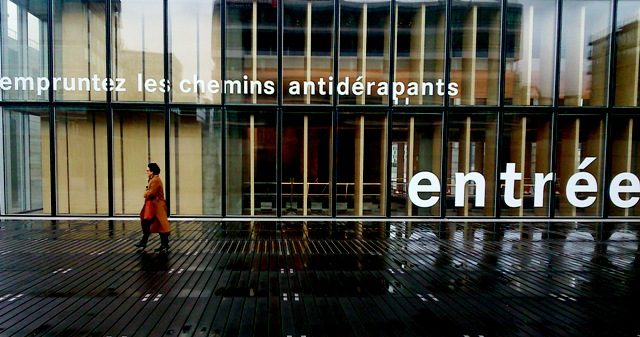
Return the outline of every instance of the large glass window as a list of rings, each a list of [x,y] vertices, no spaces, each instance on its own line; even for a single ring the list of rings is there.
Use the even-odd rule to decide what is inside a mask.
[[[505,105],[551,105],[553,98],[554,69],[555,61],[555,35],[556,3],[552,0],[510,0],[508,4],[507,17],[506,53],[505,94]]]
[[[284,90],[283,95],[285,103],[303,103],[326,104],[331,102],[332,97],[329,93],[329,79],[333,71],[333,0],[285,0],[284,5],[283,51],[283,70]]]
[[[255,0],[246,2],[228,2],[226,8],[226,77],[224,86],[227,102],[240,103],[276,103],[278,85],[277,80],[278,65],[277,58],[277,9],[276,2],[261,0]]]
[[[58,85],[55,92],[57,100],[106,100],[106,94],[102,85],[106,76],[106,32],[105,9],[104,1],[56,0],[54,4],[54,77],[60,78],[59,82],[53,82]]]
[[[391,214],[405,216],[438,216],[440,212],[440,203],[442,199],[440,192],[434,193],[423,192],[419,193],[419,197],[426,200],[432,197],[438,197],[439,201],[429,208],[418,207],[411,202],[408,195],[408,188],[409,182],[414,175],[422,171],[428,171],[438,176],[442,184],[440,164],[442,159],[442,133],[441,114],[395,114],[393,118],[393,136],[391,158]]]
[[[222,35],[220,7],[220,0],[169,0],[170,42],[171,50],[170,77],[173,84],[171,92],[172,102],[208,103],[220,104],[222,92],[221,77],[221,39]]]
[[[399,95],[396,104],[404,104],[419,105],[423,104],[436,105],[442,105],[444,93],[447,88],[444,82],[446,20],[445,2],[440,2],[401,0],[397,2],[397,27],[395,81],[404,83],[404,94]]]
[[[628,172],[638,176],[640,175],[640,117],[632,116],[619,115],[611,117],[612,129],[616,131],[611,135],[612,139],[611,158],[611,173],[612,185],[615,177],[622,173]],[[640,183],[632,181],[629,176],[625,174],[619,177],[620,181],[617,185],[626,187],[616,188],[615,194],[622,201],[613,202],[609,191],[605,191],[609,198],[609,208],[611,216],[636,216],[640,215],[640,202],[636,202],[640,196]],[[627,205],[626,200],[631,200]],[[628,189],[632,191],[624,191]],[[633,201],[635,197],[635,204]]]
[[[331,183],[332,179],[331,169],[332,161],[332,116],[330,112],[321,113],[317,112],[311,113],[303,113],[289,112],[284,114],[283,121],[282,176],[282,195],[283,215],[331,215],[332,195]]]
[[[603,117],[598,115],[573,116],[569,115],[564,115],[559,118],[558,129],[557,155],[556,204],[556,215],[573,217],[580,216],[596,216],[601,215],[602,211],[600,206],[602,193],[602,170],[604,150],[604,134],[605,130]],[[578,172],[588,173],[595,178],[594,184],[586,179],[582,179],[585,175],[573,176]],[[577,188],[570,188],[576,192],[571,194],[567,189],[567,185],[578,186]]]
[[[107,117],[106,108],[61,107],[56,109],[56,170],[57,206],[59,214],[108,214],[107,131]]]
[[[221,143],[221,116],[220,109],[174,107],[171,111],[171,131],[170,146],[172,159],[171,164],[171,213],[181,215],[221,215],[222,150]]]
[[[145,167],[150,161],[160,164],[162,178],[169,178],[171,215],[329,216],[335,207],[338,216],[440,216],[444,208],[446,216],[564,217],[637,216],[640,211],[633,175],[638,173],[638,121],[633,110],[640,105],[640,0],[440,0],[285,0],[281,1],[159,0],[0,0],[0,119],[2,211],[7,214],[25,214],[138,215],[146,182]],[[440,197],[431,207],[416,207],[409,198],[409,181],[417,172],[434,172],[446,193],[420,192],[420,198]],[[109,65],[119,88],[106,103],[106,71]],[[559,115],[527,107],[555,105],[593,109],[562,108]],[[54,141],[56,158],[49,158],[50,138]],[[107,133],[107,123],[113,118],[113,140]],[[629,171],[621,181],[606,181]],[[387,107],[392,106],[393,119],[387,120]],[[108,142],[113,141],[113,154],[106,153]],[[113,200],[108,200],[109,185],[114,189]],[[171,105],[163,105],[167,90]],[[114,176],[106,177],[111,163]],[[53,195],[57,206],[50,210]],[[445,104],[454,108],[440,112]],[[618,190],[605,188],[611,182]],[[612,97],[615,107],[607,107]]]
[[[47,1],[34,1],[0,0],[0,13],[2,13],[1,28],[0,61],[1,59],[0,75],[11,79],[11,85],[5,90],[0,90],[0,98],[4,100],[48,101],[48,90],[38,89],[39,78],[48,78],[48,59],[47,55],[49,42],[47,36],[48,10]]]
[[[551,114],[545,114],[506,113],[504,117],[501,152],[503,165],[500,172],[507,172],[507,164],[512,163],[514,173],[519,174],[520,178],[507,181],[499,177],[502,198],[501,200],[502,216],[549,216],[549,192],[553,187],[551,181],[547,182],[539,181],[540,189],[536,190],[535,179],[535,173],[546,175],[551,172],[550,160],[551,156]],[[534,205],[537,198],[539,205]]]
[[[143,196],[147,182],[145,171],[148,163],[153,162],[157,163],[161,170],[160,176],[163,181],[167,170],[165,164],[164,109],[149,107],[147,108],[114,108],[114,177],[115,213],[131,215],[139,213],[144,200]],[[168,193],[165,186],[165,198]]]
[[[338,124],[336,163],[337,167],[337,177],[336,206],[338,215],[384,215],[386,206],[387,190],[386,186],[387,144],[386,115],[382,113],[339,113]]]
[[[493,216],[496,205],[495,199],[496,177],[495,173],[496,159],[497,125],[496,119],[497,113],[479,113],[469,114],[450,113],[448,129],[447,180],[447,215],[462,216]]]
[[[228,111],[227,118],[226,133],[227,197],[227,215],[276,215],[276,189],[277,185],[276,174],[276,110],[258,112],[243,110]]]
[[[5,107],[0,109],[2,116],[2,142],[4,181],[4,209],[7,214],[50,214],[50,181],[49,116],[48,109],[41,107]]]
[[[563,4],[563,13],[568,14],[562,16],[560,80],[560,104],[568,106],[602,106],[606,105],[608,83],[608,68],[610,21],[610,0],[593,0],[589,1],[577,0],[565,0]]]
[[[452,9],[451,44],[451,81],[459,84],[459,95],[451,98],[455,105],[497,105],[499,87],[498,83],[500,68],[500,27],[501,17],[500,2],[492,0],[488,1],[482,1],[474,0],[470,1],[454,0]]]
[[[340,4],[340,60],[339,79],[346,85],[338,84],[339,104],[387,104],[390,96],[382,91],[389,78],[389,41],[391,32],[390,27],[390,1],[374,2],[363,0],[346,1],[342,0]],[[354,93],[351,89],[355,80],[363,83],[364,90]],[[345,83],[348,76],[349,84]]]
[[[640,1],[636,0],[618,0],[618,7],[616,29],[616,61],[615,104],[618,106],[638,106],[640,101],[639,92],[640,94]]]
[[[126,91],[115,92],[114,100],[125,101],[163,101],[165,91],[167,87],[164,78],[164,47],[163,38],[164,32],[162,3],[152,0],[130,0],[113,3],[112,24],[112,41],[114,48],[112,63],[114,76],[126,80]]]

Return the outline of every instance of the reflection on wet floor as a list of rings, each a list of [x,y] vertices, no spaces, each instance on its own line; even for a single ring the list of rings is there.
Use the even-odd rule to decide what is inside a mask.
[[[168,255],[156,254],[157,237],[144,253],[132,247],[140,235],[138,223],[125,221],[1,221],[0,226],[0,336],[438,336],[637,336],[640,330],[635,314],[640,298],[639,223],[567,223],[361,222],[260,222],[176,222],[171,237],[171,250]]]

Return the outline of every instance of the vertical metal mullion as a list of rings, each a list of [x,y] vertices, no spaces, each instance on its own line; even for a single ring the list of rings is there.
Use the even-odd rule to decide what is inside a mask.
[[[5,202],[5,189],[4,154],[4,135],[5,135],[3,127],[4,123],[4,113],[3,108],[4,107],[0,106],[0,215],[6,215]],[[0,76],[2,76],[3,52],[2,48],[4,42],[3,40],[5,29],[4,31],[4,26],[0,21]],[[0,13],[6,12],[6,2],[0,2]],[[0,103],[4,97],[4,91],[0,91]]]
[[[170,96],[170,90],[166,89],[164,93],[164,134],[165,166],[166,172],[165,177],[166,185],[165,194],[166,192],[167,215],[171,216],[171,177],[172,169],[171,171],[170,144],[170,125],[171,119],[169,106]],[[163,0],[163,67],[165,83],[169,80],[169,68],[170,64],[169,53],[169,43],[168,0]]]
[[[559,103],[560,81],[561,47],[562,18],[563,0],[557,0],[556,15],[556,39],[555,52],[554,79],[554,93],[553,102],[551,146],[550,161],[550,168],[553,173],[553,177],[552,184],[548,191],[549,209],[548,217],[555,218],[555,207],[556,203],[555,196],[555,192],[557,181],[557,157],[559,113],[558,112]]]
[[[388,107],[386,115],[386,132],[387,136],[386,143],[386,180],[384,183],[386,184],[385,209],[385,215],[387,218],[391,217],[391,172],[392,162],[393,124],[393,113],[394,109],[393,94],[388,99]],[[390,43],[388,47],[390,48],[389,54],[390,58],[389,67],[389,83],[393,83],[395,79],[396,40],[397,25],[396,14],[396,0],[391,0],[390,17]]]
[[[559,143],[558,140],[558,133],[559,115],[558,111],[554,109],[552,113],[551,128],[551,141],[550,166],[550,170],[553,174],[552,184],[547,192],[549,203],[549,210],[548,214],[549,218],[555,218],[555,209],[556,203],[555,196],[555,192],[557,181],[557,162],[556,157],[558,152],[557,147]]]
[[[495,178],[494,182],[495,186],[494,195],[494,217],[501,217],[501,195],[500,172],[504,161],[502,147],[502,131],[504,127],[504,110],[505,102],[504,102],[506,79],[506,51],[507,26],[508,0],[501,0],[500,47],[499,79],[498,83],[499,87],[498,94],[498,103],[499,107],[498,111],[496,137],[496,157],[494,171]],[[524,171],[524,167],[520,169]]]
[[[555,36],[556,36],[554,55],[555,59],[554,72],[554,92],[552,106],[556,112],[559,105],[560,79],[561,46],[562,18],[563,0],[556,0],[556,32]]]
[[[615,99],[616,65],[616,52],[617,44],[616,37],[617,15],[617,10],[618,0],[611,0],[611,13],[610,15],[611,21],[609,39],[609,57],[608,61],[609,65],[609,73],[607,78],[608,82],[607,109],[606,108],[607,114],[615,104]]]
[[[612,159],[609,159],[610,148],[611,149],[613,145],[611,134],[613,132],[612,128],[611,115],[610,111],[607,108],[605,115],[605,140],[604,138],[605,145],[603,153],[603,160],[602,164],[603,170],[603,177],[604,181],[602,190],[597,197],[600,198],[600,205],[602,212],[600,216],[607,219],[609,215],[609,211],[607,203],[608,198],[605,197],[609,195],[608,190],[609,192],[611,173],[611,166]]]
[[[56,149],[56,129],[55,125],[56,119],[56,113],[54,103],[54,92],[53,87],[51,84],[48,89],[49,127],[49,132],[50,168],[50,183],[51,188],[50,192],[51,202],[51,216],[57,216],[57,186],[56,181],[57,173],[56,162],[57,164]],[[49,83],[53,83],[53,70],[54,64],[53,51],[53,0],[48,0],[47,15],[48,15],[47,28],[48,29],[47,36],[48,42],[47,46],[48,54],[48,76]]]
[[[226,96],[223,90],[221,92],[221,105],[220,112],[221,116],[220,120],[221,124],[221,159],[221,186],[221,216],[224,217],[227,215],[227,170],[226,127],[227,113],[225,105],[226,101]],[[220,0],[220,14],[221,50],[221,60],[220,64],[221,70],[221,83],[224,83],[226,76],[226,0]]]
[[[5,156],[4,153],[4,143],[5,139],[4,126],[4,113],[3,108],[4,107],[0,106],[0,215],[6,215],[5,202],[5,183],[4,160]],[[0,46],[2,45],[2,41],[0,39]],[[0,62],[1,65],[1,59]]]
[[[332,116],[331,127],[332,143],[331,164],[332,162],[331,173],[331,215],[334,219],[337,215],[337,150],[338,112],[338,104],[337,85],[339,73],[339,67],[340,35],[340,0],[334,0],[333,43],[333,76],[334,80],[332,86],[333,86],[332,105]]]
[[[501,108],[497,113],[496,145],[496,155],[494,171],[494,181],[495,185],[494,194],[494,211],[493,215],[497,218],[501,216],[501,207],[502,203],[501,201],[500,174],[503,162],[504,162],[502,154],[503,154],[502,147],[502,132],[504,125],[504,112]],[[524,200],[524,196],[520,197]],[[521,169],[524,171],[524,168]]]
[[[276,109],[276,171],[276,216],[281,218],[282,214],[282,126],[283,128],[282,118],[283,110],[281,106]]]
[[[112,91],[108,89],[106,93],[107,107],[107,173],[108,205],[108,216],[112,217],[115,213],[114,178],[114,172],[113,133],[114,125],[112,103]],[[112,4],[110,0],[105,0],[106,50],[106,77],[110,79],[112,76],[112,65],[111,61],[112,55],[111,51],[112,35]]]
[[[508,0],[501,0],[501,22],[500,29],[501,29],[500,36],[500,55],[499,80],[498,103],[500,108],[503,108],[505,105],[504,99],[505,101],[506,72],[506,49],[507,27]]]
[[[442,119],[441,136],[442,140],[441,149],[441,159],[440,172],[442,182],[441,187],[440,218],[445,218],[446,216],[447,207],[446,202],[447,198],[448,176],[447,178],[448,160],[448,118],[450,103],[449,94],[448,90],[445,90],[444,101],[444,109],[442,113]],[[451,67],[451,37],[452,29],[451,24],[453,0],[446,0],[445,17],[446,15],[445,22],[446,29],[445,38],[445,73],[444,75],[447,86],[451,79],[450,73]]]
[[[607,206],[608,194],[610,184],[612,160],[609,155],[613,145],[612,136],[612,126],[611,119],[612,109],[615,103],[616,59],[616,55],[617,43],[616,38],[617,16],[617,10],[618,0],[611,0],[611,20],[610,24],[609,45],[608,84],[607,105],[605,111],[605,143],[603,157],[603,189],[600,194],[600,203],[603,218],[608,218],[609,214],[609,210]]]
[[[21,142],[24,144],[22,154],[23,158],[29,158],[30,148],[30,144],[29,140],[30,134],[30,124],[29,115],[22,114],[20,119],[21,137]],[[26,209],[32,209],[31,198],[31,179],[25,179],[25,203]],[[29,177],[30,166],[27,159],[20,174],[25,177]]]
[[[277,49],[278,87],[276,117],[276,217],[282,217],[282,136],[283,93],[284,89],[283,76],[283,23],[283,1],[277,1]]]

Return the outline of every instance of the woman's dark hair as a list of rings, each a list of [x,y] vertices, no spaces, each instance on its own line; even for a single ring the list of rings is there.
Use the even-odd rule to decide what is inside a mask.
[[[160,171],[161,171],[159,167],[156,163],[149,163],[148,166],[148,168],[152,171],[154,175],[159,175]]]

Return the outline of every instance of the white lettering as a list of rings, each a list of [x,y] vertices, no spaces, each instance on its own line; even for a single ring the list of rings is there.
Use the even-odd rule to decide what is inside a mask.
[[[11,88],[11,79],[8,77],[1,77],[0,80],[0,89],[5,90],[10,90]]]
[[[475,186],[475,207],[485,207],[485,179],[483,175],[477,172],[471,172],[467,174],[461,173],[455,173],[455,207],[463,207],[465,203],[466,195],[466,183],[474,180]]]
[[[192,89],[186,86],[191,84],[189,80],[184,79],[179,82],[179,87],[181,91],[185,93],[190,93]]]
[[[610,198],[613,204],[618,207],[623,208],[629,208],[633,207],[637,204],[640,199],[640,197],[636,196],[631,197],[625,200],[621,198],[620,194],[625,193],[640,193],[640,179],[634,173],[625,172],[617,175],[612,179],[609,191]],[[622,181],[628,181],[630,185],[626,186],[622,185]]]
[[[549,173],[545,175],[541,173],[534,173],[534,207],[543,207],[544,199],[544,190],[546,183],[551,182],[554,178],[554,173]]]
[[[273,81],[269,80],[268,80],[264,82],[264,93],[267,95],[273,95],[275,92],[275,84]]]
[[[297,81],[291,81],[289,84],[289,95],[294,96],[300,95],[300,83]]]
[[[589,196],[583,199],[577,198],[577,193],[593,193],[597,192],[597,182],[594,176],[588,172],[579,172],[572,175],[567,182],[566,195],[568,202],[575,207],[584,208],[591,206],[596,200],[596,196]],[[578,167],[579,170],[583,170],[595,160],[595,157],[586,157]],[[584,180],[587,185],[578,185],[578,182]]]
[[[125,90],[124,85],[126,81],[126,79],[124,78],[116,78],[116,86],[115,91],[118,92],[122,92],[126,91],[126,88]]]
[[[515,173],[516,163],[507,163],[505,172],[500,173],[500,179],[505,180],[505,186],[504,199],[507,206],[512,207],[522,207],[522,198],[515,198],[515,181],[522,181],[522,173]]]
[[[359,96],[363,95],[364,91],[364,83],[362,83],[362,76],[359,76],[353,84],[352,87],[352,91],[354,95]]]
[[[408,189],[409,198],[414,205],[425,208],[434,206],[438,202],[439,198],[438,196],[431,196],[427,199],[422,199],[419,195],[419,193],[440,193],[440,182],[437,176],[431,172],[425,171],[418,173],[411,178]],[[423,180],[429,182],[425,186],[419,183]]]
[[[38,77],[37,80],[37,94],[38,96],[43,95],[41,94],[49,89],[50,82],[49,84],[48,78],[44,77]]]

